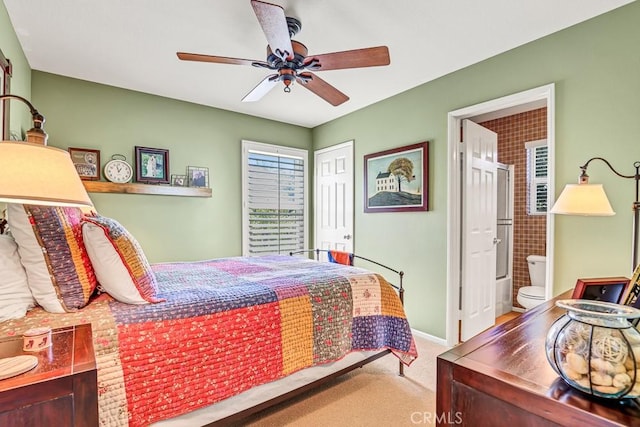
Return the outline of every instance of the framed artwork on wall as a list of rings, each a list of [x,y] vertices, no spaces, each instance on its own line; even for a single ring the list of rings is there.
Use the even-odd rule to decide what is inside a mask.
[[[169,169],[169,150],[163,149],[135,146],[136,181],[139,182],[153,184],[170,184]]]
[[[370,213],[379,212],[395,212],[428,211],[428,141],[370,154],[364,156],[364,212]]]
[[[624,295],[629,283],[629,278],[625,277],[608,277],[604,278],[582,278],[577,280],[571,299],[583,299],[619,303]]]
[[[98,150],[81,148],[68,147],[68,151],[72,161],[79,175],[82,180],[100,180],[100,151]]]

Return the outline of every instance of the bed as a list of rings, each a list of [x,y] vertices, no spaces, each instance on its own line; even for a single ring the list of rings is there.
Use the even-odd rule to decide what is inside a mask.
[[[318,261],[299,256],[273,255],[258,257],[232,257],[194,262],[149,264],[146,271],[127,270],[131,277],[155,277],[153,295],[140,291],[146,303],[121,302],[108,292],[92,293],[82,308],[55,313],[40,306],[30,310],[25,317],[0,322],[0,336],[19,335],[28,329],[45,325],[53,328],[91,322],[98,375],[98,398],[100,426],[141,426],[204,425],[237,419],[280,401],[287,393],[303,390],[336,373],[340,374],[390,352],[407,366],[417,357],[414,341],[398,293],[382,275],[362,268]],[[108,281],[96,266],[108,256],[100,252],[100,258],[89,257],[101,285]],[[122,236],[99,227],[115,249]],[[120,249],[118,259],[123,262],[129,255]],[[84,245],[91,246],[84,226]],[[37,215],[34,210],[28,215],[32,223]],[[134,239],[120,228],[131,244]]]

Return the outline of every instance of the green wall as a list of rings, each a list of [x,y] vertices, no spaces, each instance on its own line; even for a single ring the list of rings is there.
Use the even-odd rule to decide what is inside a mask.
[[[5,57],[11,61],[13,68],[11,80],[11,89],[10,93],[21,96],[27,99],[31,99],[31,70],[13,28],[4,4],[0,2],[0,49]],[[11,110],[10,123],[10,129],[16,133],[21,134],[32,127],[31,115],[27,106],[23,103],[17,100],[9,101]]]
[[[241,247],[240,139],[279,143],[300,148],[317,149],[355,139],[356,184],[355,251],[382,260],[406,270],[407,310],[413,328],[441,337],[445,337],[447,188],[447,112],[550,83],[556,84],[556,195],[567,182],[575,182],[579,166],[592,156],[604,156],[625,175],[633,173],[632,162],[640,159],[640,56],[637,48],[640,44],[640,4],[635,3],[451,74],[311,130],[201,106],[38,72],[31,73],[13,33],[5,28],[10,23],[0,2],[0,47],[14,62],[16,79],[27,97],[31,91],[33,102],[46,117],[51,146],[96,148],[101,150],[103,165],[113,153],[124,153],[130,161],[135,145],[170,149],[171,173],[180,173],[188,165],[209,166],[213,195],[212,199],[110,194],[92,194],[97,210],[122,222],[140,241],[151,261],[188,260],[240,254]],[[602,165],[594,164],[589,171],[593,182],[603,182],[617,215],[609,218],[556,217],[554,293],[573,287],[578,277],[629,275],[631,236],[631,202],[633,198],[633,182],[616,177]],[[363,214],[363,155],[425,140],[430,140],[429,212]]]
[[[49,145],[62,148],[73,147],[100,149],[103,166],[114,154],[123,154],[132,165],[134,146],[169,149],[170,174],[185,173],[188,165],[208,167],[213,198],[197,198],[168,196],[90,193],[98,212],[118,220],[139,240],[151,262],[202,259],[241,255],[241,140],[246,139],[307,149],[311,149],[311,131],[305,128],[198,105],[35,71],[32,75],[33,104],[47,117],[46,130],[49,135]]]
[[[447,151],[447,112],[551,83],[556,84],[556,194],[567,184],[576,182],[580,165],[593,156],[603,156],[624,174],[634,174],[633,161],[640,160],[640,34],[640,3],[632,4],[441,78],[319,127],[313,130],[314,149],[319,149],[350,139],[355,139],[356,178],[355,185],[355,251],[402,267],[406,273],[406,303],[413,328],[445,338],[446,313],[447,209],[448,156]],[[607,170],[603,164],[592,164],[589,169],[592,182],[602,182],[618,215],[607,218],[556,217],[554,295],[573,287],[577,278],[630,275],[631,231],[632,218],[630,209],[634,194],[633,180],[623,180]],[[430,140],[429,213],[363,213],[363,155],[424,140]]]

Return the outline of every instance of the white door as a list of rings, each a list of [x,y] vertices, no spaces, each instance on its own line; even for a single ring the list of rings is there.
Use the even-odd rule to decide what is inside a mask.
[[[497,134],[468,120],[463,120],[463,145],[464,155],[462,203],[462,277],[461,302],[462,318],[461,338],[463,342],[495,324],[497,216]]]
[[[353,179],[354,174],[353,161],[353,140],[345,143],[316,151],[314,160],[315,174],[315,207],[314,211],[315,247],[320,249],[337,250],[349,252],[353,252],[354,192]]]

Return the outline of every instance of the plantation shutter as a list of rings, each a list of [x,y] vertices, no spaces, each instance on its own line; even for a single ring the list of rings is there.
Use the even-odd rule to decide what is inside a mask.
[[[306,249],[306,227],[305,156],[296,156],[279,152],[267,152],[263,150],[249,149],[246,153],[246,177],[245,199],[246,219],[245,254],[249,256],[271,254],[287,254],[291,251]]]
[[[546,214],[548,206],[547,192],[548,194],[548,147],[545,140],[540,141],[533,141],[526,144],[528,161],[529,204],[528,209],[530,215],[541,214]]]

